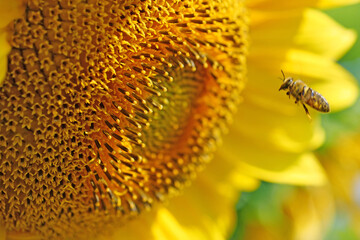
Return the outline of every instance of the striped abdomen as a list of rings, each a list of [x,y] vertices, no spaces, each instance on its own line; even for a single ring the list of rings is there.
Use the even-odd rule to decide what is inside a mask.
[[[305,93],[302,97],[302,101],[313,108],[321,112],[328,112],[331,110],[327,101],[321,94],[310,88],[305,89]]]

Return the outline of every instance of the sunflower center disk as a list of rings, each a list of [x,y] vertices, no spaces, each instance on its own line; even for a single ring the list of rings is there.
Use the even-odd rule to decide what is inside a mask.
[[[8,58],[8,71],[0,92],[0,196],[1,220],[9,231],[34,232],[49,237],[66,237],[85,230],[89,233],[107,225],[112,221],[122,222],[150,207],[158,201],[182,188],[210,158],[237,103],[244,80],[247,27],[242,2],[236,1],[215,2],[209,1],[167,1],[156,3],[152,1],[60,1],[33,1],[28,2],[24,17],[16,20],[10,26],[9,37],[12,50]]]

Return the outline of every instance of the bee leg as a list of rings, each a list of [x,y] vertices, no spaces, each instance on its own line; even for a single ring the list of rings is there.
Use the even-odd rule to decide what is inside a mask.
[[[304,104],[302,104],[305,110],[306,114],[311,121],[311,117],[309,112],[307,108]]]
[[[289,91],[286,93],[289,97],[290,100],[290,92]]]

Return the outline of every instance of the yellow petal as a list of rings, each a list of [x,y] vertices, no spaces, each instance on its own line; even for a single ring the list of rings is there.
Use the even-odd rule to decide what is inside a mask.
[[[207,175],[207,181],[212,183],[208,184],[217,191],[225,196],[229,198],[238,197],[238,191],[252,191],[259,187],[260,183],[259,180],[237,171],[237,163],[232,161],[232,159],[227,159],[217,153],[216,153],[213,160],[206,169],[205,174],[202,175],[203,180]]]
[[[288,220],[292,222],[292,237],[288,237],[291,239],[300,239],[313,240],[324,239],[324,236],[332,222],[334,215],[334,200],[330,189],[327,185],[323,187],[309,188],[303,188],[305,189],[298,188],[285,203],[284,210],[287,214]]]
[[[338,59],[344,55],[356,41],[356,33],[352,30],[346,29],[340,25],[327,15],[319,11],[311,9],[307,9],[304,13],[302,21],[295,40],[296,46],[298,48],[312,52],[334,60]]]
[[[360,1],[356,0],[314,0],[292,1],[283,1],[261,0],[249,0],[251,1],[247,1],[247,3],[248,7],[252,8],[263,9],[276,9],[280,10],[283,9],[290,10],[288,9],[303,8],[317,7],[324,8],[337,7],[352,4],[358,3]]]
[[[268,168],[265,168],[262,166],[259,167],[251,163],[250,164],[243,162],[238,165],[243,169],[243,171],[251,176],[271,182],[275,182],[285,184],[305,185],[309,185],[316,186],[325,184],[327,180],[324,172],[318,161],[314,155],[310,153],[299,155],[291,157],[293,162],[285,167],[280,165],[282,165],[281,161],[277,161],[275,157],[268,158]],[[263,158],[264,161],[267,158]],[[289,158],[287,162],[291,159]]]
[[[136,240],[140,239],[153,240],[163,240],[172,239],[176,240],[193,239],[225,240],[230,232],[224,233],[223,230],[225,224],[229,232],[229,222],[234,222],[235,220],[233,209],[235,202],[233,202],[232,208],[226,204],[227,211],[223,212],[225,219],[222,217],[214,217],[204,212],[208,209],[201,207],[202,201],[206,201],[210,200],[206,196],[202,196],[207,199],[195,199],[199,196],[193,196],[193,199],[180,196],[170,200],[170,206],[160,206],[150,213],[146,213],[140,216],[134,221],[130,221],[124,226],[115,231],[115,234],[111,236],[107,235],[103,235],[97,240],[115,240],[119,239]],[[223,210],[224,202],[220,201],[217,206],[221,205],[221,210]]]
[[[0,84],[1,84],[5,77],[6,72],[7,68],[7,54],[8,54],[10,50],[10,46],[7,41],[6,36],[6,32],[2,31],[0,31]]]
[[[297,48],[315,53],[333,59],[339,59],[353,45],[356,39],[355,31],[346,29],[337,23],[325,14],[315,10],[308,9],[303,11],[288,11],[284,13],[277,11],[271,11],[251,12],[252,26],[251,37],[253,46],[269,46],[283,48]]]
[[[289,36],[294,33],[293,29],[289,27],[293,26],[297,23],[292,21],[296,20],[299,26],[300,16],[304,9],[287,10],[287,11],[278,10],[262,9],[254,8],[249,11],[251,31],[251,40],[255,39],[262,40],[260,37],[256,37],[261,35],[262,31],[276,33],[280,32],[284,34],[274,34],[270,36],[265,33],[261,36],[265,38],[264,40],[269,38],[270,40],[274,37],[276,39],[281,39],[285,34]],[[281,23],[281,29],[277,28]],[[255,33],[255,31],[260,31],[259,33]],[[290,20],[289,25],[287,20]],[[262,42],[267,43],[267,40]],[[282,31],[286,29],[288,31]],[[286,21],[283,20],[286,19]]]
[[[237,168],[241,173],[246,174],[252,177],[257,178],[271,182],[304,185],[322,185],[326,180],[323,170],[315,157],[312,153],[296,154],[273,150],[271,147],[268,148],[260,143],[258,144],[250,140],[242,141],[237,140],[236,142],[232,142],[231,148],[225,141],[223,146],[219,151],[219,155],[232,161],[237,163]],[[232,140],[226,139],[230,144]]]
[[[0,17],[1,15],[0,22],[0,28],[3,28],[8,25],[9,22],[18,17],[24,12],[24,6],[25,8],[24,2],[26,1],[20,0],[14,0],[10,1],[0,1]]]
[[[10,47],[7,41],[7,33],[5,28],[11,21],[17,17],[19,17],[23,12],[24,2],[19,0],[14,0],[16,1],[1,1],[0,4],[0,17],[1,15],[0,22],[0,85],[4,78],[6,73],[7,67],[7,55],[10,51]]]
[[[360,2],[359,0],[322,0],[318,2],[317,6],[321,8],[331,8],[343,6],[348,5],[355,4]]]
[[[227,137],[226,141],[231,141],[228,145],[236,148],[235,144],[240,141],[235,139],[244,139],[240,142],[246,141],[253,141],[254,143],[264,145],[264,148],[295,153],[301,153],[310,149],[315,149],[323,143],[324,137],[324,133],[320,126],[320,123],[313,113],[313,120],[310,122],[306,116],[304,110],[301,106],[294,104],[293,99],[291,102],[285,94],[283,101],[290,105],[284,109],[271,105],[277,103],[270,98],[266,104],[266,98],[258,97],[249,98],[241,105],[238,113],[235,118],[236,124],[231,128],[230,133]]]

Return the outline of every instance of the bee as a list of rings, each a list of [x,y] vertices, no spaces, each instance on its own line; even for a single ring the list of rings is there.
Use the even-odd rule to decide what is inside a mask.
[[[280,86],[279,91],[282,90],[288,90],[286,94],[290,97],[291,94],[295,99],[295,103],[301,102],[305,110],[307,116],[311,119],[310,113],[305,105],[306,104],[315,109],[321,112],[322,112],[326,113],[330,111],[330,107],[326,99],[319,93],[306,85],[303,81],[299,80],[293,81],[292,77],[285,78],[285,73],[281,70],[283,77],[283,84]]]

